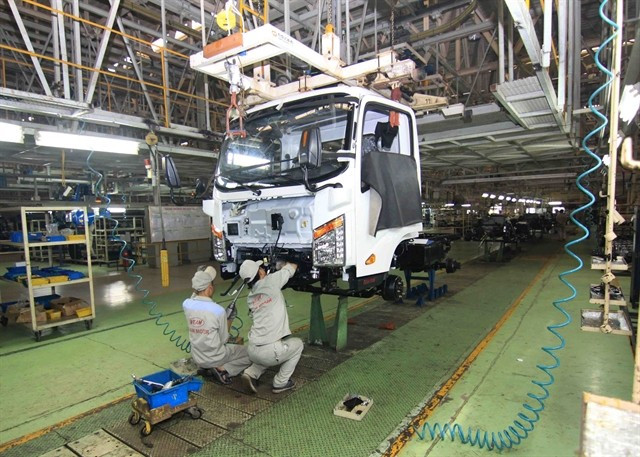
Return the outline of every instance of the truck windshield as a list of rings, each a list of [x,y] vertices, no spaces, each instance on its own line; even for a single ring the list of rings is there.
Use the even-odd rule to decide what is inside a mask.
[[[347,166],[337,161],[338,151],[349,149],[354,105],[351,99],[326,96],[319,100],[315,99],[278,106],[253,113],[246,118],[244,126],[247,133],[245,138],[235,137],[226,139],[222,146],[216,181],[216,187],[228,190],[242,189],[249,185],[253,188],[294,185],[303,183],[303,167],[307,169],[309,182],[317,182],[340,173]]]

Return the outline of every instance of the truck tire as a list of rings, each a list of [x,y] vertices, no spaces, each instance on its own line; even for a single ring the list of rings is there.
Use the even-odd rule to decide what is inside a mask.
[[[388,275],[383,284],[382,289],[382,296],[385,300],[390,301],[396,301],[402,298],[404,293],[404,284],[402,279],[398,276],[392,275]]]

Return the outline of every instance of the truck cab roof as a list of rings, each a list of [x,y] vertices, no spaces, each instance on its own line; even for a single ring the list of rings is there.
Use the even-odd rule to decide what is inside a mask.
[[[305,92],[299,92],[277,100],[273,100],[253,107],[247,111],[248,114],[268,108],[296,101],[301,101],[310,98],[326,95],[338,95],[356,97],[361,99],[365,96],[370,96],[375,97],[386,103],[395,103],[376,92],[365,88],[349,86],[344,84],[341,84],[327,88],[316,89]],[[404,104],[403,107],[408,108]]]

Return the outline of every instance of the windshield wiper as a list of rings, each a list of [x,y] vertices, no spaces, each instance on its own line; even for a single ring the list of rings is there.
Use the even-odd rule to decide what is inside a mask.
[[[261,195],[262,191],[259,189],[255,188],[255,186],[252,186],[245,184],[242,182],[229,177],[230,176],[223,176],[222,178],[228,181],[235,183],[239,187],[243,189],[251,191],[254,195],[259,196]]]

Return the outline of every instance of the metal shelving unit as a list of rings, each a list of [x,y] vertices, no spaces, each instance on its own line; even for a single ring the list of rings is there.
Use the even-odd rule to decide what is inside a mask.
[[[110,247],[115,246],[114,252],[120,250],[120,243],[109,240],[114,233],[114,229],[110,225],[113,221],[100,217],[96,217],[93,240],[94,244],[94,253],[96,257],[95,261],[109,265],[109,264],[118,262],[118,258],[114,259],[109,257]],[[131,239],[128,242],[135,244],[142,241],[145,237],[144,224],[144,216],[128,216],[127,219],[111,215],[111,217],[120,223],[119,227],[115,229],[115,234],[124,238],[127,233]],[[125,227],[121,225],[125,220],[131,222],[131,226]]]
[[[80,209],[86,212],[86,207],[71,208],[67,207],[21,207],[21,213],[23,237],[23,243],[9,243],[5,244],[23,246],[26,264],[27,282],[31,316],[31,325],[36,341],[40,341],[42,330],[63,325],[84,321],[87,329],[91,329],[95,313],[94,291],[91,258],[87,255],[87,277],[79,279],[34,286],[32,282],[31,261],[31,249],[40,247],[48,249],[49,263],[52,264],[52,256],[51,247],[78,244],[86,244],[87,252],[91,252],[88,224],[88,218],[84,218],[84,232],[85,236],[83,240],[76,240],[49,242],[28,242],[28,234],[27,213],[39,213],[51,211],[67,211],[71,209]],[[38,323],[36,319],[36,312],[34,294],[35,289],[50,288],[53,294],[57,286],[77,284],[85,283],[89,285],[91,314],[84,317],[68,317],[45,323]]]

